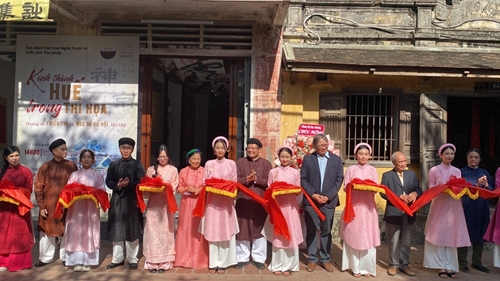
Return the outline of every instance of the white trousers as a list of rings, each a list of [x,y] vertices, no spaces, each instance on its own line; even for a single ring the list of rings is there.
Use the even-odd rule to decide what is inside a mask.
[[[237,258],[238,262],[248,262],[250,259],[250,253],[254,262],[265,263],[267,256],[267,241],[265,237],[260,237],[260,238],[253,240],[252,243],[250,241],[236,240]]]
[[[39,255],[39,260],[45,263],[50,263],[54,261],[54,256],[57,244],[56,243],[56,237],[49,236],[44,232],[40,230]],[[64,246],[64,241],[63,237],[60,237],[59,242],[59,256],[62,261],[66,261],[66,252]]]
[[[280,248],[273,246],[272,249],[272,257],[271,262],[267,268],[272,272],[298,271],[299,271],[299,249],[297,248],[294,249]]]
[[[82,252],[84,251],[75,252],[71,252],[67,251],[66,254],[67,254],[66,261],[66,266],[75,266],[79,265],[90,266],[95,266],[99,264],[99,249],[95,249],[95,251],[90,253]]]
[[[494,265],[495,267],[499,267],[500,269],[500,246],[497,244],[495,244],[494,247],[493,257]]]
[[[232,265],[237,265],[236,248],[236,244],[235,235],[233,235],[229,241],[213,242],[208,242],[209,246],[209,268],[226,268]]]
[[[442,269],[458,272],[459,267],[458,263],[458,259],[457,248],[448,247],[442,246],[436,246],[425,240],[424,251],[424,257],[423,266],[427,268]]]
[[[138,258],[137,258],[139,250],[139,239],[137,239],[131,242],[129,241],[123,241],[113,242],[113,254],[112,263],[120,263],[125,260],[124,255],[124,246],[125,244],[126,258],[127,262],[130,263],[136,263],[138,262]]]
[[[342,271],[349,269],[355,274],[359,274],[364,275],[369,274],[376,277],[376,247],[366,250],[358,250],[354,249],[344,242],[343,244],[342,257]]]

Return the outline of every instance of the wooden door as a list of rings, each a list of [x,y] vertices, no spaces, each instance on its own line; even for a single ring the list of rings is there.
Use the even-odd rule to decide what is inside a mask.
[[[437,153],[440,146],[446,142],[447,138],[447,121],[446,100],[446,96],[442,95],[434,95],[420,94],[420,129],[421,173],[421,186],[423,191],[428,190],[427,182],[427,178],[430,168],[440,163],[440,159]]]

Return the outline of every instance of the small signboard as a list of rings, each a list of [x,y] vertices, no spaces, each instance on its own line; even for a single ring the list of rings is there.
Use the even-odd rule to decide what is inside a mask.
[[[49,12],[49,8],[50,0],[0,0],[0,21],[47,21]]]
[[[317,134],[324,133],[324,125],[318,124],[300,124],[298,128],[298,130],[297,134],[300,135],[309,136],[313,136]]]

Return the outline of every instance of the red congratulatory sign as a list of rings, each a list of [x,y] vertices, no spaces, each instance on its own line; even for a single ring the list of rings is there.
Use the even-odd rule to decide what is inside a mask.
[[[298,130],[297,135],[313,136],[317,134],[324,133],[324,125],[318,124],[300,124]]]

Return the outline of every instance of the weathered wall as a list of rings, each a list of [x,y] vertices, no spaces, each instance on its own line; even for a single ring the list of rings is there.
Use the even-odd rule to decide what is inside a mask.
[[[252,76],[251,89],[250,112],[250,137],[259,138],[264,145],[264,149],[261,152],[261,156],[271,160],[276,156],[275,150],[280,144],[280,113],[281,102],[280,97],[280,76],[281,58],[282,54],[281,49],[281,29],[262,23],[255,23],[253,31],[254,46],[253,47],[254,53],[252,57]]]

